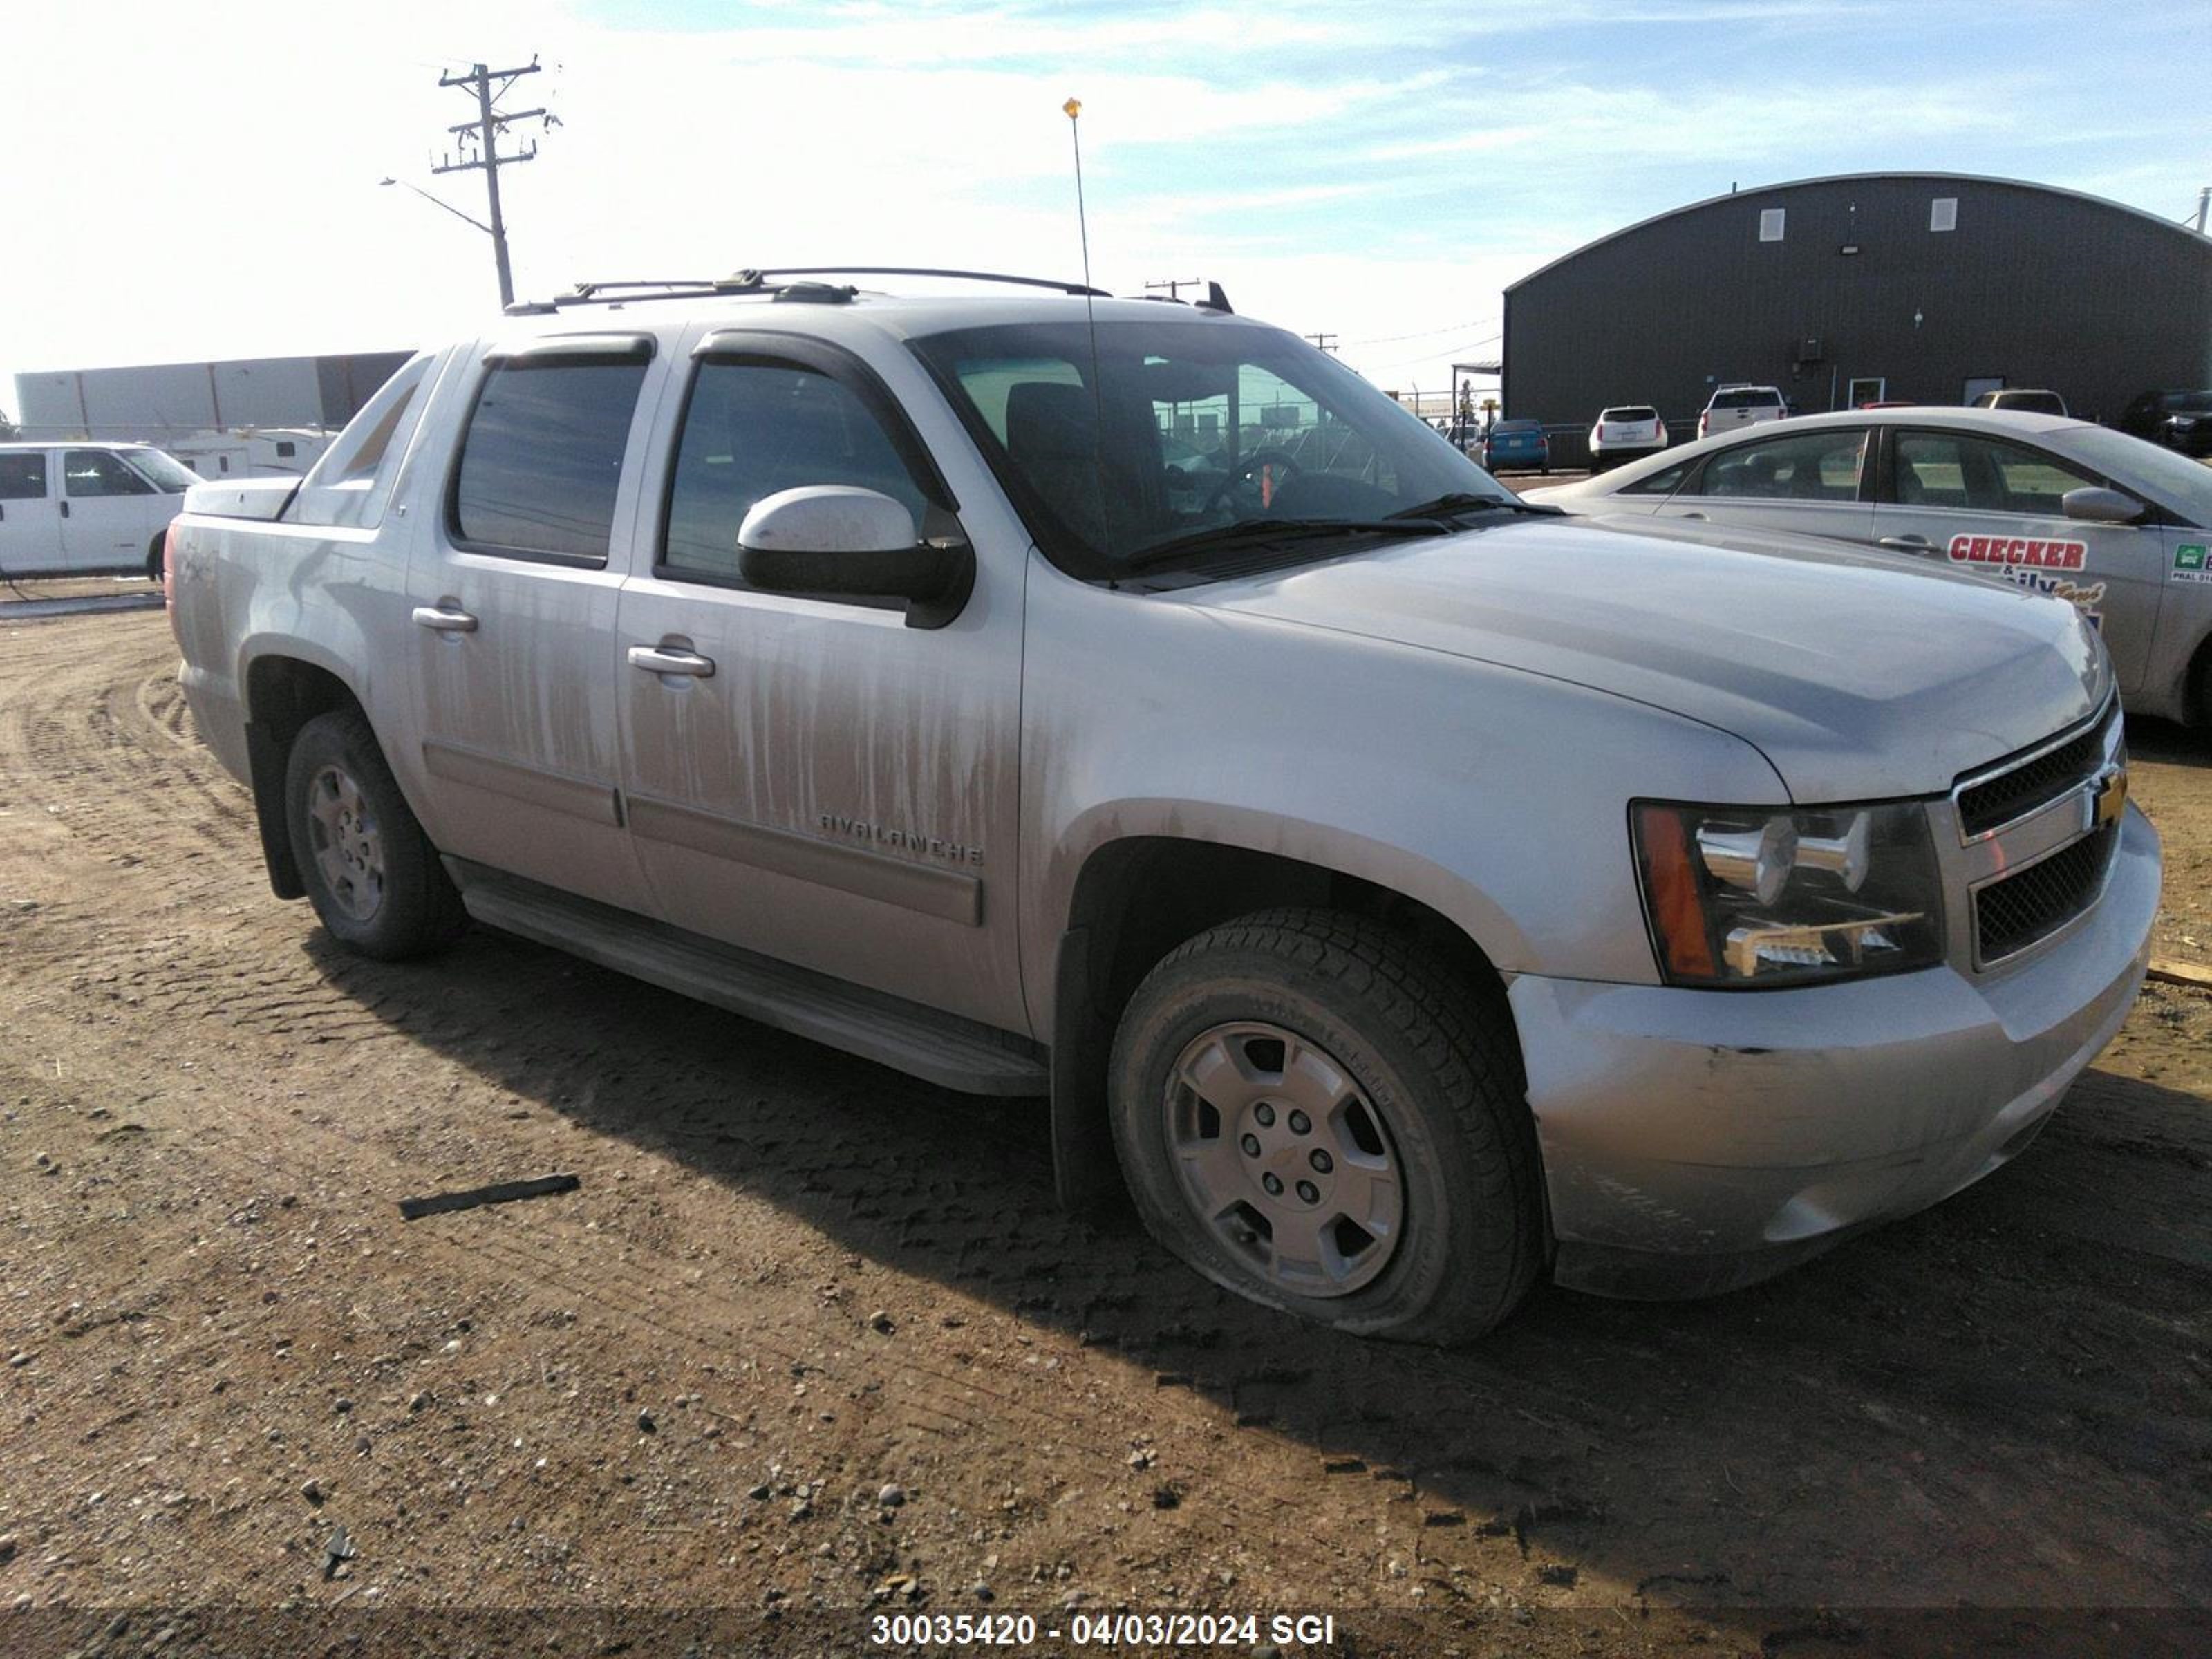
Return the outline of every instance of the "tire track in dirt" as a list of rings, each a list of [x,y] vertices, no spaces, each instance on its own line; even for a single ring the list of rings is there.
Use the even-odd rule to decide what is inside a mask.
[[[183,793],[193,830],[228,861],[165,872],[160,910],[188,913],[249,897],[259,859],[245,796],[189,738],[181,696],[166,666],[166,632],[137,661],[100,660],[97,672],[76,668],[66,653],[55,674],[40,676],[35,701],[14,700],[0,717],[0,754],[19,755],[35,799],[64,823],[83,852],[123,869],[112,892],[120,901],[147,876],[139,817],[147,799]],[[583,1299],[637,1339],[708,1357],[738,1351],[821,1375],[823,1388],[850,1390],[865,1379],[821,1356],[854,1340],[848,1312],[798,1318],[697,1285],[675,1290],[687,1263],[673,1252],[632,1239],[638,1258],[618,1270],[592,1264],[592,1239],[580,1224],[552,1220],[536,1226],[527,1244],[487,1228],[465,1243],[436,1236],[427,1242],[447,1272],[523,1291],[541,1309]],[[378,997],[349,982],[363,971],[326,963],[321,973],[263,967],[270,945],[313,922],[289,906],[274,926],[253,917],[136,940],[71,988],[144,1014],[213,1024],[229,1035],[275,1037],[292,1045],[342,1044],[334,1087],[345,1087],[346,1054],[367,1040],[400,1038],[420,1000],[403,990]],[[1183,1389],[1159,1391],[1140,1418],[1110,1413],[1071,1423],[1059,1388],[1037,1404],[1018,1390],[922,1361],[910,1343],[900,1355],[896,1428],[939,1437],[1013,1448],[1050,1441],[1061,1448],[1060,1484],[1127,1480],[1130,1443],[1155,1435],[1167,1416],[1194,1437],[1220,1431],[1220,1413]],[[252,1067],[233,1073],[204,1057],[201,1080],[225,1089],[229,1133],[192,1148],[217,1170],[268,1184],[297,1179],[298,1160],[264,1149],[311,1143],[306,1161],[368,1189],[398,1192],[420,1182],[420,1170],[366,1134],[299,1118],[254,1098]],[[1187,1473],[1205,1484],[1212,1515],[1257,1536],[1270,1533],[1276,1496],[1243,1477],[1250,1435],[1230,1433],[1221,1456]],[[1048,1259],[1065,1237],[1028,1246],[979,1233],[965,1254]],[[1020,1333],[1020,1322],[979,1304],[970,1316],[1003,1345]],[[1299,1553],[1316,1576],[1337,1563],[1342,1547],[1317,1541]],[[853,1209],[883,1209],[863,1196],[885,1171],[861,1171]],[[1084,1357],[1079,1344],[1051,1345],[1063,1368]],[[1288,1448],[1281,1455],[1304,1464],[1311,1454]]]
[[[247,798],[189,738],[160,618],[122,617],[9,633],[33,656],[0,676],[0,804],[28,826],[0,818],[0,899],[55,871],[56,902],[0,921],[13,1053],[67,1057],[68,1085],[20,1066],[16,1091],[46,1103],[96,1063],[81,1099],[129,1103],[153,1132],[82,1156],[121,1173],[158,1150],[234,1197],[301,1190],[326,1231],[378,1249],[339,1278],[410,1345],[433,1310],[482,1305],[511,1325],[585,1310],[584,1364],[620,1375],[719,1368],[722,1402],[841,1475],[918,1457],[975,1512],[1003,1480],[1025,1490],[1006,1524],[1037,1552],[1135,1552],[1163,1579],[1170,1557],[1231,1552],[1255,1595],[1349,1583],[1369,1602],[1395,1558],[1440,1601],[1492,1585],[1555,1601],[1619,1595],[1655,1566],[1736,1571],[1729,1596],[1753,1595],[1766,1564],[1790,1587],[1839,1584],[1845,1565],[1917,1595],[1965,1593],[1914,1559],[1984,1505],[2017,1514],[2029,1554],[1991,1559],[1995,1581],[2027,1595],[2066,1548],[2111,1559],[2096,1582],[2118,1599],[2148,1600],[2188,1547],[2170,1525],[2179,1488],[2140,1469],[2203,1396],[2183,1364],[2202,1327],[2149,1318],[2182,1282],[2023,1243],[2013,1184],[1853,1248],[1851,1267],[1662,1319],[1586,1304],[1537,1310],[1476,1355],[1425,1356],[1291,1332],[1182,1275],[1144,1240],[1091,1231],[1050,1211],[1033,1120],[945,1095],[526,945],[481,933],[435,965],[399,969],[336,955],[303,909],[268,896]],[[398,1227],[387,1207],[402,1193],[558,1167],[584,1174],[584,1198]],[[180,1215],[162,1224],[180,1260],[153,1263],[147,1280],[242,1297],[259,1283],[192,1272],[181,1248],[197,1227],[245,1252],[251,1238]],[[2202,1149],[2152,1091],[2112,1101],[2130,1133]],[[2099,1393],[2150,1375],[2172,1362],[2136,1429],[2113,1427]],[[177,1372],[229,1360],[238,1339],[183,1332],[160,1350]],[[88,1375],[67,1407],[112,1442],[133,1429]],[[1904,1310],[1947,1349],[1943,1364],[1902,1362],[1891,1352]],[[368,1501],[393,1510],[416,1498],[404,1477],[365,1468],[352,1477]],[[2055,1296],[2077,1340],[2045,1344],[2020,1316]],[[1583,1561],[1579,1589],[1530,1589],[1545,1553]],[[295,1401],[331,1376],[303,1365],[279,1380]],[[572,1468],[614,1516],[628,1490]],[[1127,1496],[1142,1523],[1095,1514],[1100,1497]],[[511,1595],[568,1583],[514,1569]],[[704,1498],[727,1498],[736,1462],[708,1476]],[[440,1510],[441,1544],[468,1535],[458,1511]],[[1182,1487],[1181,1508],[1152,1510],[1153,1487]],[[886,1338],[865,1328],[878,1304],[900,1325]],[[2178,1181],[2186,1164],[2136,1158]],[[2104,1547],[2132,1526],[2142,1549]]]

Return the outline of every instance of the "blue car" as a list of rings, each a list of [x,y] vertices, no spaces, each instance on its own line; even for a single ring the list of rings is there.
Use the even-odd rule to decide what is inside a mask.
[[[1481,438],[1479,460],[1485,469],[1494,473],[1511,469],[1536,470],[1547,473],[1551,471],[1548,442],[1541,423],[1533,420],[1510,420],[1496,422]]]

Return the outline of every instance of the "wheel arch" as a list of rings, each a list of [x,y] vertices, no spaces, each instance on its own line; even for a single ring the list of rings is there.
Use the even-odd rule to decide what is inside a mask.
[[[2192,657],[2183,675],[2181,708],[2179,712],[2181,724],[2212,732],[2212,629],[2209,629],[2203,637],[2199,640]]]
[[[1253,911],[1288,905],[1340,910],[1381,921],[1422,946],[1472,995],[1494,1000],[1507,1030],[1513,1030],[1504,975],[1492,954],[1460,920],[1401,885],[1317,860],[1231,842],[1150,833],[1118,838],[1092,848],[1074,876],[1055,954],[1051,1030],[1051,1111],[1055,1188],[1063,1206],[1083,1211],[1114,1203],[1121,1194],[1121,1178],[1107,1113],[1106,1063],[1122,1011],[1150,969],[1181,944],[1214,926]]]
[[[279,649],[252,658],[241,676],[249,775],[263,853],[272,890],[281,899],[303,898],[307,891],[293,852],[287,822],[284,786],[288,757],[300,730],[319,714],[346,708],[366,714],[362,701],[346,679],[331,667]]]

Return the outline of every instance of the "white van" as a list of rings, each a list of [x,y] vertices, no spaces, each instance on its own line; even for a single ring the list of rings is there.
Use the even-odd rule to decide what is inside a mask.
[[[0,442],[0,574],[11,577],[140,569],[156,580],[161,574],[162,537],[167,525],[183,508],[184,491],[204,480],[174,457],[149,446],[93,442],[58,445]]]

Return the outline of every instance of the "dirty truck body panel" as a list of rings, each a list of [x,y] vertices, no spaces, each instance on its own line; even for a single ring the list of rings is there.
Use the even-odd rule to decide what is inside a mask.
[[[184,685],[210,745],[270,807],[249,732],[336,685],[363,714],[428,839],[480,914],[520,917],[631,967],[656,951],[694,952],[676,984],[781,975],[836,1003],[837,1018],[776,1019],[838,1042],[873,1017],[910,1046],[847,1045],[898,1059],[921,1050],[933,1017],[974,1054],[1028,1057],[968,1086],[1041,1089],[1048,1052],[1072,1038],[1062,957],[1089,882],[1139,842],[1216,848],[1329,879],[1439,921],[1486,964],[1510,1013],[1559,1274],[1598,1290],[1717,1289],[1758,1275],[1854,1227],[1935,1201],[2008,1158],[2117,1026],[2144,968],[2160,863],[2154,834],[2124,803],[2108,657],[2060,600],[1896,567],[1747,553],[1644,526],[1474,509],[1414,539],[1364,539],[1255,569],[1109,581],[1067,567],[994,445],[1065,400],[990,390],[1020,359],[963,358],[951,382],[926,348],[949,328],[1064,326],[1063,298],[564,308],[410,366],[416,383],[344,495],[349,429],[284,518],[229,517],[213,489],[194,492],[173,544]],[[1631,823],[1639,803],[1712,803],[1774,820],[1868,803],[1911,821],[1932,848],[1941,915],[1913,971],[1767,988],[1692,988],[1673,980]],[[742,575],[726,485],[800,490],[863,476],[910,507],[923,542],[966,547],[972,579],[949,617],[920,624],[896,603],[771,589]],[[590,416],[586,507],[502,495],[502,422],[556,392]],[[1980,889],[2032,860],[2096,858],[2075,911],[2000,960],[1985,960]],[[2017,823],[1967,827],[1959,787],[2063,736],[2080,772]],[[1233,452],[1214,499],[1259,506],[1320,471],[1275,436],[1248,462]],[[1263,325],[1101,300],[1101,326],[1210,329],[1224,351]],[[514,522],[580,513],[602,538],[583,550],[515,546]],[[774,465],[739,441],[763,405],[788,436]],[[909,1068],[961,1082],[946,1054]]]

